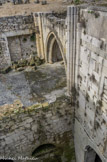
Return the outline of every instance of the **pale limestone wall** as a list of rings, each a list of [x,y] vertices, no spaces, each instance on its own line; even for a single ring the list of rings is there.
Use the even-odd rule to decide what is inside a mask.
[[[107,120],[107,36],[106,32],[107,32],[106,28],[107,24],[107,12],[99,11],[88,9],[80,9],[80,11],[75,7],[68,7],[68,31],[69,29],[68,36],[68,48],[67,55],[68,57],[67,61],[68,86],[69,92],[72,96],[73,103],[75,104],[75,122],[74,131],[76,154],[77,162],[82,162],[84,161],[86,146],[90,146],[99,155],[103,162],[107,162],[107,124],[106,126]],[[76,43],[76,48],[74,47]],[[75,86],[76,92],[74,89]]]

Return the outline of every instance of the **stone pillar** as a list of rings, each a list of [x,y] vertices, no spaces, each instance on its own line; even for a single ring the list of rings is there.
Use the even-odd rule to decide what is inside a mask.
[[[75,71],[75,88],[78,89],[78,78],[79,72],[78,74],[79,70],[80,56],[80,46],[81,34],[82,30],[81,23],[77,23],[77,34],[76,47],[76,58]]]
[[[2,53],[4,56],[4,62],[5,62],[9,65],[11,65],[11,58],[8,46],[8,42],[7,38],[5,34],[1,34],[3,35],[0,35],[0,43],[2,47]],[[1,62],[1,64],[2,64],[2,63]]]
[[[34,17],[35,28],[36,38],[36,43],[37,53],[38,57],[41,57],[41,53],[40,40],[39,28],[38,19],[38,14],[36,13],[35,12]]]
[[[35,28],[37,29],[36,34],[36,44],[38,57],[43,58],[45,58],[45,55],[44,50],[45,52],[44,47],[43,35],[42,22],[42,13],[36,13],[34,16]]]
[[[44,43],[43,38],[44,40],[43,36],[43,32],[42,19],[42,14],[44,13],[38,13],[38,18],[39,24],[40,38],[41,52],[41,58],[45,58],[45,54]]]
[[[77,24],[78,12],[77,7],[73,6],[74,7],[68,7],[67,14],[67,27],[68,25],[67,34],[67,41],[68,39],[67,46],[67,82],[68,92],[70,96],[71,94],[72,87],[75,87],[75,71],[76,55],[76,43],[77,31],[76,33]]]

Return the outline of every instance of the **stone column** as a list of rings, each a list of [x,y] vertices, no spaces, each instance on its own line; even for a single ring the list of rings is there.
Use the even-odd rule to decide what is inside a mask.
[[[71,91],[74,86],[75,88],[75,71],[76,55],[76,39],[77,35],[76,37],[77,31],[76,33],[77,24],[78,12],[77,7],[73,6],[74,7],[68,7],[67,14],[67,27],[68,25],[67,34],[67,41],[68,39],[67,46],[67,82],[68,92],[70,96],[72,92]]]
[[[44,43],[43,38],[44,40],[43,35],[43,29],[42,18],[42,14],[45,14],[43,13],[38,13],[38,19],[39,25],[40,39],[41,53],[41,58],[45,58],[45,54]]]
[[[81,23],[77,23],[77,34],[76,47],[76,58],[75,71],[75,88],[78,89],[78,80],[79,70],[80,56],[80,46],[81,34],[82,30],[81,25]]]
[[[42,26],[43,28],[42,23],[42,13],[38,13],[40,12],[37,13],[34,15],[35,27],[38,31],[36,31],[36,44],[38,57],[43,58],[45,58],[45,55],[44,50],[45,52],[44,47],[43,34],[43,30]]]
[[[39,30],[38,17],[38,13],[34,13],[34,19],[35,27],[36,39],[36,43],[37,53],[38,57],[41,57],[41,53],[40,40],[40,35]]]
[[[8,65],[11,65],[11,58],[8,46],[8,42],[7,38],[5,34],[2,34],[0,37],[0,43],[2,44],[2,48],[3,52],[2,50],[4,57],[4,58]]]

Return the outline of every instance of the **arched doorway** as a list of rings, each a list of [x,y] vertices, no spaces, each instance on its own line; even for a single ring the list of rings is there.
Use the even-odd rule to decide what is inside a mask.
[[[52,62],[56,62],[61,61],[63,60],[60,49],[59,48],[58,44],[56,40],[57,39],[55,39],[52,49]]]
[[[35,149],[32,153],[32,156],[38,159],[38,162],[40,161],[49,162],[61,162],[62,161],[61,158],[60,149],[55,146],[55,145],[48,143],[46,144],[41,145]]]
[[[37,157],[41,156],[50,152],[54,151],[56,147],[54,146],[56,145],[50,144],[44,144],[42,145],[41,145],[35,149],[32,153],[32,156]]]
[[[102,161],[97,153],[89,146],[87,146],[85,150],[85,158],[84,162],[102,162]]]
[[[48,36],[47,38],[46,45],[46,60],[48,63],[52,63],[62,61],[63,59],[65,66],[66,69],[66,58],[63,51],[63,47],[60,41],[57,37],[52,31]]]

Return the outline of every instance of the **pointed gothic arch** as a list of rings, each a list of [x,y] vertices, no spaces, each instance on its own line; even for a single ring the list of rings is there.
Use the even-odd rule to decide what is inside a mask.
[[[46,61],[50,63],[58,62],[59,61],[63,60],[64,62],[65,68],[66,70],[66,58],[64,52],[63,47],[61,42],[57,36],[54,32],[50,32],[47,38],[46,43],[46,54],[45,58],[46,56]]]

